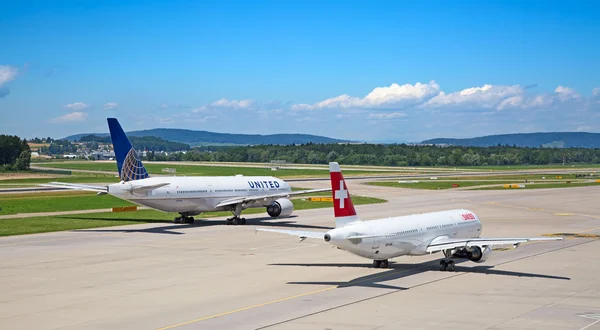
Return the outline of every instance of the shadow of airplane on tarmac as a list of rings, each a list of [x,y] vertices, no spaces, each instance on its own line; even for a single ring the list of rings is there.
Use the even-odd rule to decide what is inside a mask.
[[[118,219],[106,217],[89,217],[67,216],[61,216],[61,218],[79,220],[89,220],[125,222],[131,222],[143,224],[167,224],[169,225],[147,228],[124,228],[122,229],[113,227],[109,229],[78,229],[72,231],[79,232],[106,232],[139,233],[164,234],[180,235],[185,234],[182,230],[193,228],[217,226],[221,225],[226,226],[225,220],[214,220],[209,218],[201,219],[197,218],[194,224],[172,224],[172,221],[167,220],[145,219]],[[321,229],[326,230],[333,229],[333,227],[300,224],[295,221],[286,220],[298,217],[294,215],[289,217],[285,220],[281,220],[268,217],[246,218],[247,224],[237,226],[240,227],[246,227],[250,225],[256,226],[285,227],[300,229]]]
[[[322,285],[337,286],[340,288],[358,286],[376,288],[399,290],[407,290],[407,288],[399,287],[386,284],[384,282],[390,281],[424,273],[430,271],[439,271],[439,260],[434,260],[416,264],[402,264],[390,262],[389,269],[383,272],[357,278],[347,282],[339,281],[325,281],[287,282],[287,284]],[[472,267],[458,266],[458,264],[469,261],[465,260],[455,260],[457,265],[454,272],[443,272],[446,274],[452,274],[456,275],[468,273],[475,273],[488,275],[511,276],[519,277],[540,278],[558,280],[572,280],[568,277],[556,276],[540,274],[509,271],[494,269],[494,266],[478,266]],[[322,263],[277,263],[269,265],[280,266],[319,267],[340,267],[363,268],[370,268],[371,266],[365,264],[333,263],[328,264]]]

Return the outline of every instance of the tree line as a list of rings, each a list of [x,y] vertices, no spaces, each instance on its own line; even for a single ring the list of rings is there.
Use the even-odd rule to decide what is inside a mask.
[[[269,162],[273,160],[279,160],[291,163],[318,164],[325,164],[334,161],[347,165],[411,166],[486,166],[509,165],[541,165],[563,163],[581,163],[596,164],[600,163],[600,149],[570,148],[536,148],[509,146],[479,147],[441,146],[429,146],[398,144],[385,145],[381,144],[309,144],[298,145],[266,145],[239,147],[224,147],[211,151],[193,148],[185,153],[172,153],[168,155],[150,153],[146,158],[150,160],[161,161],[209,161],[232,162]]]
[[[21,171],[28,170],[30,166],[31,154],[29,145],[26,139],[21,139],[17,136],[0,135],[0,170],[5,171]]]
[[[132,136],[128,138],[135,150],[160,151],[165,151],[169,152],[186,150],[190,150],[190,145],[184,143],[169,141],[158,137],[150,136],[138,137]],[[79,142],[94,143],[97,148],[97,143],[102,143],[111,144],[112,142],[110,136],[103,137],[92,135],[80,137]]]

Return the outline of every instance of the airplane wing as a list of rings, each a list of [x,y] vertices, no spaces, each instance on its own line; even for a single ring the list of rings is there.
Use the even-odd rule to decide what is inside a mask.
[[[322,189],[315,189],[298,191],[286,192],[281,192],[270,194],[259,195],[251,196],[238,197],[225,200],[219,203],[214,207],[220,207],[230,205],[234,205],[242,203],[246,203],[259,200],[277,198],[281,198],[312,193],[330,191],[332,190],[329,188],[324,188]]]
[[[100,194],[108,194],[108,186],[95,186],[89,185],[77,184],[58,182],[52,182],[48,184],[40,184],[40,186],[58,188],[62,188],[74,190],[89,191],[96,192]],[[169,185],[171,183],[157,183],[159,184],[145,185],[132,185],[130,189],[132,193],[144,193],[147,191],[153,190],[161,187]]]
[[[431,253],[451,249],[476,246],[482,247],[483,246],[512,245],[516,248],[522,243],[536,241],[562,241],[564,237],[533,237],[529,238],[476,238],[454,239],[445,238],[435,239],[428,246],[426,252]]]
[[[281,233],[300,237],[301,239],[310,238],[320,239],[324,239],[325,232],[304,231],[298,230],[271,229],[267,229],[257,228],[256,231],[261,231]],[[351,240],[356,239],[374,238],[379,237],[383,237],[386,235],[353,235],[355,236],[350,236],[345,239]]]
[[[308,231],[296,230],[275,229],[261,228],[255,228],[256,231],[274,232],[279,233],[286,234],[299,237],[301,241],[307,238],[320,239],[324,239],[325,232],[321,232]]]
[[[89,191],[96,192],[100,194],[104,194],[108,193],[108,187],[106,186],[95,186],[89,185],[77,184],[58,182],[52,182],[48,184],[39,184],[39,186],[57,188],[69,189],[74,190]]]

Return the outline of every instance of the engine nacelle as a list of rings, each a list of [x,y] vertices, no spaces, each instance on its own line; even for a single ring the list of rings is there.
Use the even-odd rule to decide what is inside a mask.
[[[482,250],[479,246],[475,246],[468,248],[467,253],[467,255],[468,259],[474,262],[479,263],[483,262],[489,258],[492,253],[492,249],[488,246],[482,252]]]
[[[291,215],[294,209],[293,203],[288,199],[282,198],[278,199],[271,204],[266,207],[268,215],[275,218],[283,218],[287,217]]]

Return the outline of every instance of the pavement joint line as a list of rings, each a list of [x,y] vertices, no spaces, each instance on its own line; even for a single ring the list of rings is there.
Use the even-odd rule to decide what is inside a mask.
[[[400,274],[406,272],[413,272],[431,266],[427,264],[437,260],[433,260],[418,268],[404,270],[397,272],[385,272],[379,275],[372,277],[368,277],[362,280],[354,282],[350,281],[345,284],[343,284],[305,293],[279,299],[267,302],[241,308],[235,310],[212,315],[160,328],[157,330],[165,330],[203,321],[244,311],[302,297],[332,290],[337,288],[351,286],[364,282],[374,280],[383,277],[390,276],[394,274]],[[396,290],[357,301],[352,302],[313,313],[259,328],[260,329],[287,322],[297,319],[327,311],[368,300],[398,292],[403,290]],[[511,260],[494,265],[494,267],[552,252],[567,248],[564,244],[561,247]],[[416,285],[410,288],[414,288],[437,282],[446,279],[469,274],[469,272],[463,272],[465,273],[460,273]],[[583,242],[567,246],[571,247],[593,242],[593,240]]]
[[[337,306],[332,307],[319,311],[296,317],[290,319],[264,326],[256,328],[256,330],[263,329],[282,324],[307,317],[329,311],[367,301],[381,297],[404,291],[403,289],[399,289],[374,296],[351,302]],[[529,255],[499,263],[493,266],[495,267],[530,258],[571,247],[582,245],[592,242],[595,240],[591,240],[567,246],[564,246],[557,248]],[[422,283],[411,287],[411,289],[442,281],[448,279],[468,274],[473,274],[470,272],[461,272],[453,275]],[[428,266],[424,266],[406,271],[417,270]],[[560,300],[568,298],[567,296]]]
[[[361,283],[396,274],[413,271],[428,267],[428,265],[423,266],[412,269],[403,270],[396,272],[395,271],[382,273],[375,276],[368,277],[359,281],[348,281],[347,283],[328,287],[321,289],[305,293],[287,297],[267,302],[245,307],[230,311],[212,315],[164,327],[157,329],[160,330],[165,330],[174,328],[206,320],[236,313],[281,302],[319,293],[333,290],[334,289],[342,287],[346,287]],[[457,274],[456,276],[461,274]]]

